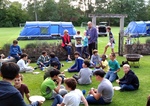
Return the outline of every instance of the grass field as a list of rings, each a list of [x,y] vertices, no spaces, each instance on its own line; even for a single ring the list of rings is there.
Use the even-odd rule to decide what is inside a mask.
[[[150,93],[150,79],[149,81],[150,73],[150,69],[149,71],[150,64],[148,61],[150,60],[150,56],[145,56],[140,59],[140,68],[135,68],[131,67],[132,70],[136,73],[139,78],[140,82],[140,86],[139,90],[130,92],[125,92],[115,91],[114,93],[113,102],[108,106],[144,106],[146,105],[147,97]],[[29,87],[31,96],[32,95],[40,95],[40,86],[43,80],[43,76],[44,72],[39,70],[35,70],[40,72],[40,74],[34,75],[30,73],[26,73],[22,75],[24,75],[24,83]],[[0,28],[0,47],[1,49],[3,45],[7,43],[12,43],[12,40],[16,39],[18,37],[19,33],[21,30],[21,28]],[[106,37],[99,37],[98,42],[98,46],[99,54],[102,54],[104,49],[104,47],[107,43],[108,42],[108,38]],[[99,83],[95,79],[95,77],[93,77],[92,80],[93,81],[91,85],[79,85],[76,87],[82,90],[84,89],[88,92],[89,91],[91,87],[97,88],[97,87]],[[118,37],[119,29],[118,27],[114,27],[113,26],[112,31],[115,36],[116,43],[115,48],[115,52],[119,51],[118,50]],[[25,47],[25,45],[31,42],[38,42],[36,41],[19,41],[19,45],[23,48]],[[64,63],[64,67],[62,67],[61,71],[70,67],[73,63],[68,63],[64,61],[60,62],[63,63]],[[48,100],[44,102],[43,106],[50,106],[50,105],[52,102],[52,100]],[[120,64],[123,60],[127,60],[123,57],[119,56],[117,56],[117,60],[119,61]],[[71,76],[76,73],[71,73],[65,72],[66,77],[71,77]],[[143,38],[139,38],[140,42],[143,43],[145,42],[146,37],[141,37]],[[124,74],[121,67],[121,71],[118,73],[119,77],[122,77]],[[48,40],[39,42],[46,42],[50,43],[52,42],[56,42],[56,40]],[[84,30],[84,28],[76,27],[76,29],[81,31],[82,33]],[[110,49],[109,47],[107,54],[111,53],[110,52]],[[118,84],[115,82],[113,82],[114,87],[116,85]],[[33,63],[30,65],[34,66],[37,64]],[[94,104],[93,106],[95,106]]]

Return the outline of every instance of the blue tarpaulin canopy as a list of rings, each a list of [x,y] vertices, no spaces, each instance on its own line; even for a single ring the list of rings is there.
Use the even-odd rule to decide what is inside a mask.
[[[44,21],[34,21],[32,22],[26,22],[26,23],[18,38],[18,40],[25,39],[35,39],[33,38],[39,39],[37,38],[42,39],[49,39],[63,36],[63,34],[64,30],[68,30],[69,34],[71,37],[75,35],[76,35],[76,31],[72,23],[73,22],[60,22]]]

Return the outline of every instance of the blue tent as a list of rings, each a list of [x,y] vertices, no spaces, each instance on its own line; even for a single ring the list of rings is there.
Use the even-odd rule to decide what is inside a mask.
[[[125,35],[137,36],[142,35],[146,35],[147,33],[147,29],[146,28],[147,26],[145,22],[143,21],[133,21],[129,23],[125,31]]]
[[[44,21],[36,21],[32,22],[26,22],[26,23],[18,38],[18,40],[33,39],[46,39],[61,38],[62,35],[63,37],[63,34],[64,30],[68,30],[70,36],[73,37],[75,34],[76,36],[76,31],[72,23],[73,22],[60,22]]]
[[[145,22],[147,27],[146,26],[147,34],[148,35],[150,35],[150,21],[147,21]]]

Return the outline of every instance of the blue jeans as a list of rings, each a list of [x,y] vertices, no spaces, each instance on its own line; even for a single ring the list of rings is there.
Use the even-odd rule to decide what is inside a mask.
[[[81,53],[82,49],[81,51],[82,47],[76,47],[76,51],[79,52],[81,57],[82,57],[82,51]]]
[[[105,105],[103,104],[108,104],[110,103],[106,103],[101,96],[97,101],[93,96],[88,95],[86,98],[86,99],[89,105],[90,104],[98,104]]]
[[[39,104],[37,100],[36,102],[34,102],[26,106],[38,106]]]
[[[105,76],[105,78],[109,80],[111,82],[115,81],[117,77],[117,73],[114,73],[114,71],[108,71]]]
[[[67,52],[68,55],[71,55],[71,46],[64,46],[64,48]]]
[[[59,94],[57,94],[54,100],[52,105],[50,106],[57,106],[57,104],[61,104],[63,100],[63,97]]]
[[[20,59],[21,58],[17,55],[10,55],[14,58],[16,58],[14,59],[18,62]]]
[[[135,90],[134,86],[133,85],[121,84],[120,83],[121,90],[125,90],[130,91]]]
[[[84,55],[85,53],[85,57],[88,58],[89,56],[89,55],[87,51],[87,46],[84,46],[82,52]]]

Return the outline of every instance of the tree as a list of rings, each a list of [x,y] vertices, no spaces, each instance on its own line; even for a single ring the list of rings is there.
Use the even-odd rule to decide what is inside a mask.
[[[58,21],[60,18],[59,14],[57,13],[59,12],[56,2],[53,0],[46,0],[44,4],[43,3],[43,8],[41,10],[41,19],[44,20],[54,21]]]
[[[139,16],[144,13],[145,13],[145,4],[144,0],[112,0],[109,4],[108,8],[110,12],[110,13],[119,14],[127,14],[128,16],[127,20],[126,18],[126,23],[131,22],[129,21],[144,20],[145,18],[145,16],[141,16],[143,17]],[[119,20],[115,20],[114,23],[117,24],[119,23]]]

